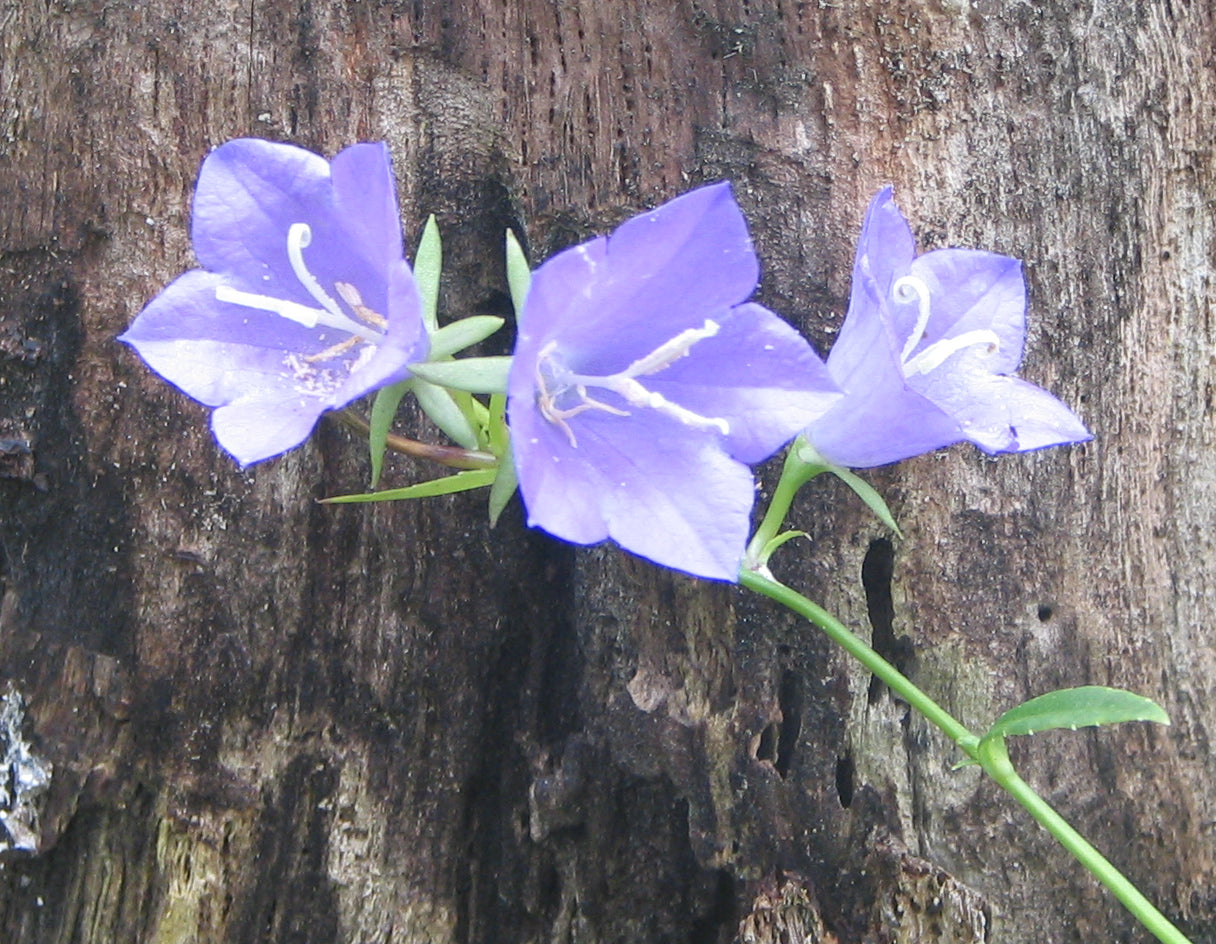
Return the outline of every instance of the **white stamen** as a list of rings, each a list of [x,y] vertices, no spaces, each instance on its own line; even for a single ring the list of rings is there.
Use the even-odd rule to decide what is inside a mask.
[[[663,344],[650,353],[630,364],[621,375],[625,377],[636,377],[656,373],[689,354],[692,347],[696,342],[717,335],[721,326],[707,318],[702,328],[687,329]]]
[[[924,335],[930,316],[930,290],[924,281],[914,276],[903,276],[892,285],[892,293],[902,301],[916,300],[918,305],[918,317],[913,330],[909,336],[901,353],[901,362],[906,362]]]
[[[988,345],[990,350],[999,349],[999,338],[993,331],[986,329],[978,329],[962,333],[955,337],[936,342],[923,350],[913,358],[904,363],[904,372],[906,377],[918,374],[927,374],[938,367],[953,354],[962,349],[976,345]]]
[[[338,318],[346,318],[336,301],[324,290],[315,277],[308,269],[303,259],[302,250],[311,244],[311,227],[305,223],[294,223],[289,227],[287,239],[287,253],[293,271],[300,283],[317,302],[328,312]]]
[[[227,285],[218,285],[215,292],[217,300],[257,310],[273,313],[308,328],[314,328],[321,325],[338,329],[374,345],[384,340],[383,334],[368,327],[383,329],[388,325],[384,318],[364,305],[357,289],[347,283],[336,283],[339,294],[346,299],[357,316],[363,320],[363,325],[348,317],[308,269],[301,251],[311,243],[311,229],[307,223],[293,223],[289,228],[287,238],[287,252],[292,271],[305,289],[322,307],[318,309],[273,296],[242,291]]]
[[[918,314],[916,323],[901,352],[901,361],[905,377],[927,374],[943,364],[954,353],[972,346],[987,345],[991,351],[999,349],[1000,339],[993,331],[986,329],[977,329],[934,342],[913,357],[912,353],[924,338],[931,311],[929,286],[921,279],[914,276],[904,276],[893,283],[892,294],[903,301],[917,300]]]
[[[730,435],[730,424],[724,418],[704,417],[672,402],[659,393],[648,390],[635,379],[621,375],[601,379],[599,385],[617,393],[633,406],[651,408],[695,428],[715,428],[723,435]]]
[[[291,301],[238,290],[226,285],[218,285],[215,293],[217,300],[259,310],[270,312],[313,329],[327,312],[311,308]]]
[[[585,411],[594,410],[627,417],[630,413],[593,398],[586,392],[591,387],[613,391],[633,407],[652,409],[693,428],[714,429],[723,435],[730,435],[730,426],[727,420],[717,417],[705,417],[669,400],[660,393],[649,390],[635,378],[657,373],[688,354],[694,343],[719,333],[720,325],[708,318],[702,327],[683,331],[648,354],[634,361],[623,371],[607,376],[576,375],[553,357],[557,342],[550,342],[539,352],[536,375],[538,408],[547,420],[562,429],[572,447],[577,448],[576,436],[567,421]],[[558,407],[557,400],[570,392],[579,399],[572,407]],[[545,365],[550,372],[546,378]]]

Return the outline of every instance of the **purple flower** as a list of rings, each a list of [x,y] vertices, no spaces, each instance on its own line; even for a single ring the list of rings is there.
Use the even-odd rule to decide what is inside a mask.
[[[708,578],[736,581],[748,534],[755,480],[745,464],[762,461],[818,416],[839,396],[820,359],[794,329],[763,307],[745,301],[757,284],[758,264],[744,220],[727,183],[700,188],[623,224],[612,234],[559,253],[536,271],[520,318],[518,341],[509,380],[509,419],[519,481],[530,523],[573,543],[590,544],[612,536],[623,547],[663,565]]]
[[[356,144],[329,161],[298,147],[252,139],[228,141],[208,155],[202,166],[193,203],[192,239],[201,268],[180,276],[149,304],[120,339],[134,346],[150,367],[194,399],[216,408],[211,421],[217,441],[243,465],[275,456],[303,442],[322,413],[407,376],[407,364],[424,359],[429,348],[412,273],[405,261],[388,150],[384,144]]]
[[[941,249],[917,257],[910,228],[894,204],[889,186],[874,198],[867,213],[855,261],[849,312],[826,363],[833,379],[845,392],[844,398],[808,428],[807,435],[822,457],[842,467],[871,467],[893,462],[967,439],[987,453],[1018,452],[1090,439],[1091,434],[1069,408],[1041,388],[1011,376],[1021,360],[1025,329],[1025,288],[1019,260],[991,253],[964,249]]]

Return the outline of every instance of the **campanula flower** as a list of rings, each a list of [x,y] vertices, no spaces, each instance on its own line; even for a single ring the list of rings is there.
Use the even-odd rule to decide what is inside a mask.
[[[848,314],[827,361],[829,372],[846,396],[807,429],[807,436],[824,459],[844,467],[870,467],[894,462],[967,439],[987,453],[1019,452],[1090,439],[1091,434],[1067,406],[1039,387],[1011,376],[1021,360],[1025,333],[1025,285],[1019,260],[989,252],[949,248],[917,256],[911,229],[894,204],[889,186],[874,197],[865,219],[856,256]]]
[[[623,547],[660,564],[712,579],[736,580],[748,533],[755,481],[747,464],[761,462],[827,409],[839,395],[818,356],[793,328],[762,306],[745,301],[757,285],[758,264],[744,220],[727,183],[697,189],[621,225],[610,237],[601,237],[556,255],[535,272],[519,321],[519,335],[508,386],[514,460],[530,523],[573,543],[589,544],[611,537]]]
[[[345,149],[331,161],[291,145],[239,138],[211,151],[202,165],[193,203],[192,240],[201,268],[180,276],[146,307],[120,339],[132,345],[154,371],[204,405],[216,407],[211,424],[219,443],[243,465],[272,457],[301,443],[323,413],[408,375],[407,364],[425,359],[428,343],[413,277],[405,260],[388,149],[384,144],[359,144]]]

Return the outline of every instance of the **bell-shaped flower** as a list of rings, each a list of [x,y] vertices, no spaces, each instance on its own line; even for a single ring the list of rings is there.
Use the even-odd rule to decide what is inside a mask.
[[[428,347],[416,285],[404,256],[393,178],[385,144],[360,144],[345,149],[330,162],[297,146],[240,138],[211,151],[202,165],[193,202],[192,240],[201,268],[182,275],[148,304],[120,339],[132,345],[154,371],[203,404],[216,408],[211,423],[218,442],[243,465],[272,457],[303,442],[321,414],[408,375],[407,364],[425,359]]]
[[[764,460],[831,405],[838,395],[820,358],[793,328],[762,306],[745,301],[757,285],[758,264],[743,217],[726,183],[697,189],[621,225],[610,237],[601,237],[556,255],[535,272],[519,322],[519,335],[509,380],[509,420],[519,483],[530,523],[573,543],[590,544],[611,537],[623,547],[660,564],[708,578],[736,581],[748,534],[755,487],[749,464]]]
[[[1019,260],[989,252],[952,248],[932,251],[918,257],[910,228],[894,204],[889,186],[875,197],[867,212],[855,261],[848,314],[826,363],[845,396],[806,431],[809,439],[824,459],[844,467],[870,467],[894,462],[967,439],[987,453],[1018,452],[1090,439],[1091,434],[1067,406],[1039,387],[1011,376],[1021,361],[1025,330],[1025,285]]]

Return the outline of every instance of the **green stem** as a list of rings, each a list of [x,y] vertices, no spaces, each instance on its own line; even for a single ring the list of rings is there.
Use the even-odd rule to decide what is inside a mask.
[[[1190,944],[1188,938],[1172,923],[1112,864],[1064,819],[1016,773],[1009,759],[1003,737],[994,737],[981,744],[978,758],[982,767],[1000,786],[1023,806],[1049,833],[1122,902],[1141,924],[1165,944]]]
[[[766,596],[802,616],[821,628],[826,635],[848,652],[910,705],[944,732],[972,758],[978,760],[977,751],[979,739],[842,623],[817,604],[772,578],[753,571],[744,570],[740,576],[740,583],[747,588]]]
[[[499,461],[495,456],[485,452],[469,450],[458,447],[427,444],[389,432],[386,437],[386,448],[394,452],[428,460],[450,467],[465,470],[494,468]],[[334,420],[363,435],[367,435],[371,429],[367,419],[348,408],[329,414]]]
[[[802,460],[798,455],[798,449],[794,445],[787,453],[781,476],[765,515],[747,547],[745,568],[750,565],[764,566],[767,562],[765,551],[782,526],[799,489],[821,472],[826,471],[826,467],[813,465]]]
[[[983,742],[838,620],[817,604],[765,574],[745,568],[739,577],[742,585],[779,603],[815,624],[910,705],[944,732],[1042,825],[1087,869],[1120,900],[1137,919],[1164,944],[1191,944],[1188,939],[1137,890],[1135,886],[1078,833],[1014,771],[1002,738],[991,738]],[[785,512],[773,529],[774,535]]]

